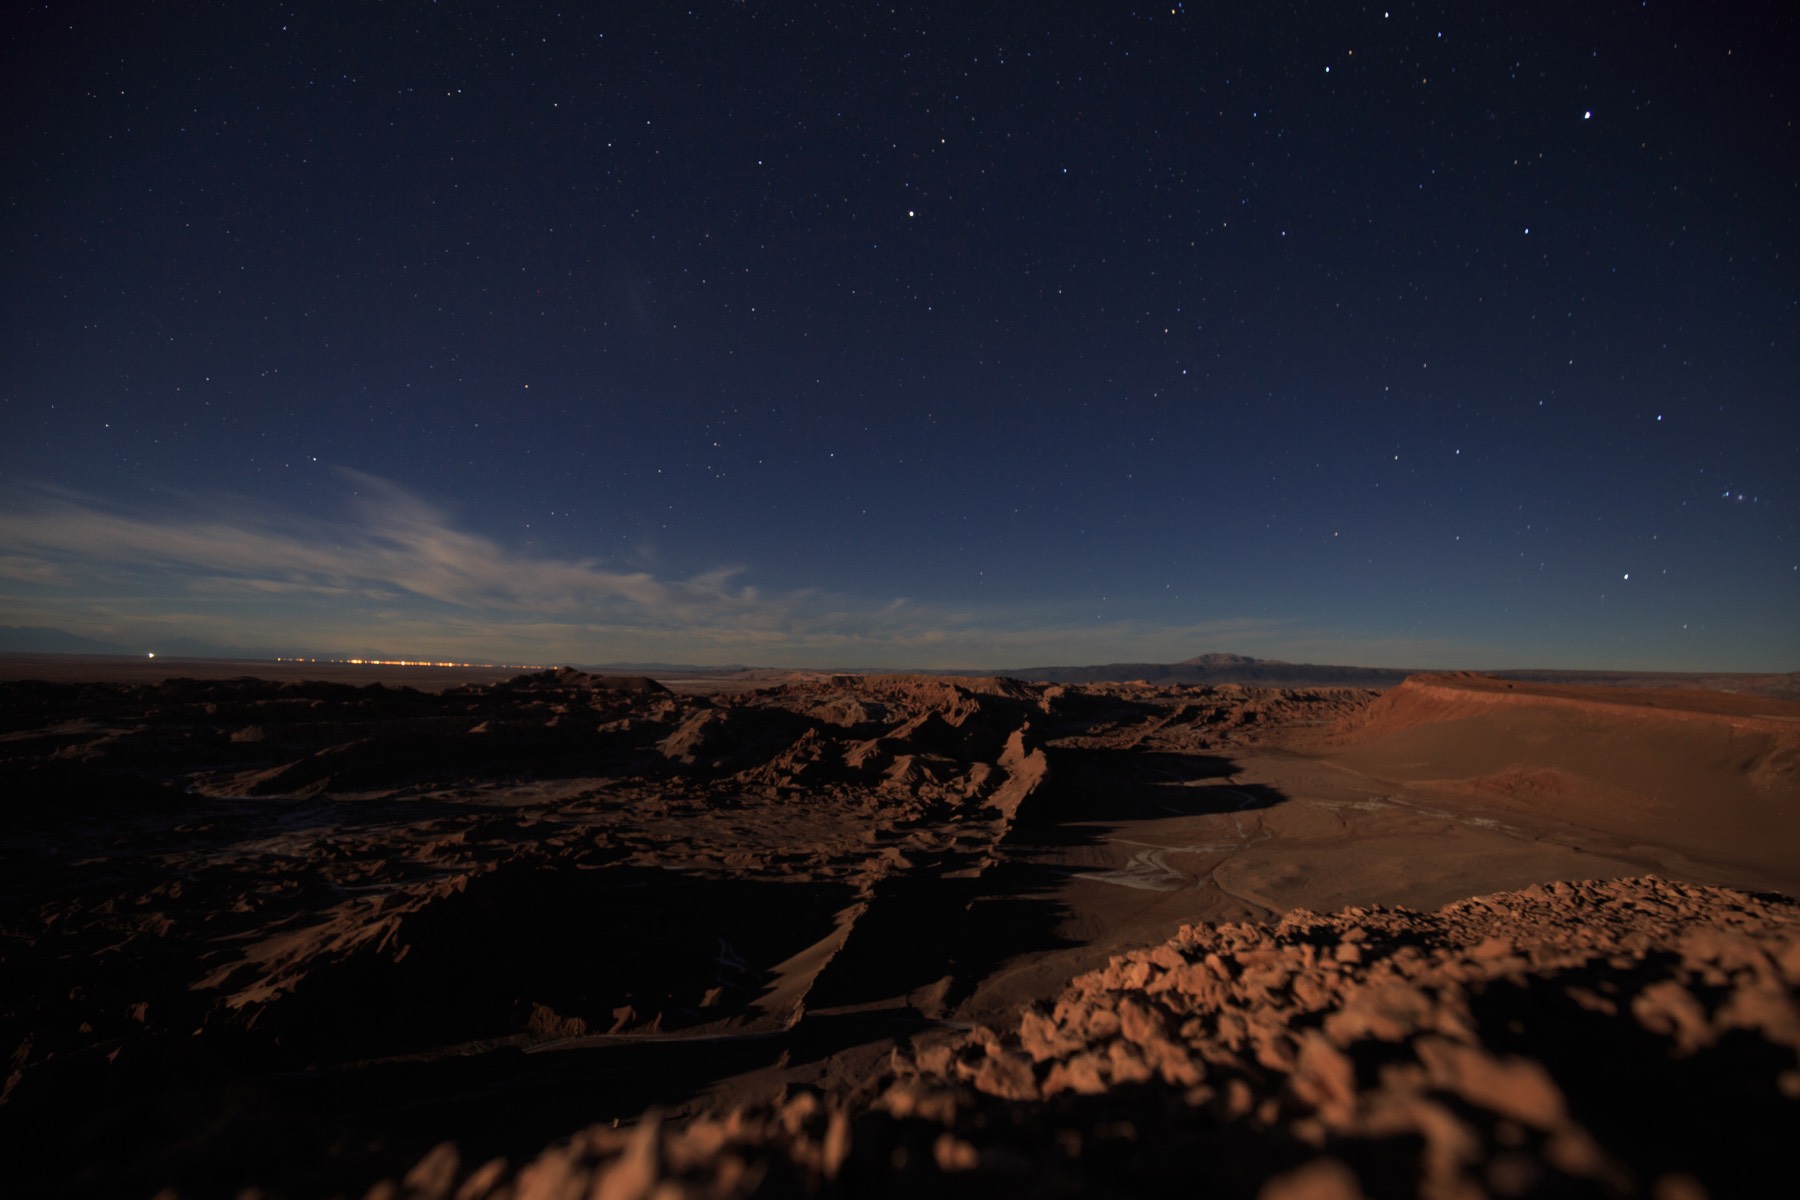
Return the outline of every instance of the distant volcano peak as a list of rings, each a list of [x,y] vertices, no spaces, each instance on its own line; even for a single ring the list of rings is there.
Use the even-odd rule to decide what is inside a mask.
[[[1245,667],[1265,664],[1274,660],[1263,660],[1249,656],[1226,653],[1206,653],[1184,660],[1176,665],[1219,669]]]

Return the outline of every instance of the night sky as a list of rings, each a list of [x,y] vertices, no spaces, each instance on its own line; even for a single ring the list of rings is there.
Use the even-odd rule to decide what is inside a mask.
[[[1774,4],[872,4],[68,3],[5,17],[4,317],[0,382],[0,621],[144,646],[182,636],[235,647],[535,663],[623,661],[945,667],[1174,660],[1209,651],[1369,665],[1797,670],[1800,650],[1800,18]]]

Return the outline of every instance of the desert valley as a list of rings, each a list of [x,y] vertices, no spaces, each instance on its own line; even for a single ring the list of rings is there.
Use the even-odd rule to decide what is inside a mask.
[[[1387,687],[798,673],[662,680],[569,670],[428,675],[99,669],[11,663],[0,688],[1,891],[0,1114],[12,1194],[313,1197],[1036,1196],[1417,1197],[1753,1195],[1786,1169],[1800,1103],[1800,708],[1788,677],[1733,691],[1419,674]]]

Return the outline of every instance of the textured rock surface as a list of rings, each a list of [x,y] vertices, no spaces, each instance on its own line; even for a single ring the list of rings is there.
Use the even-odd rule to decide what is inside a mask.
[[[59,1195],[360,1196],[371,1188],[424,1195],[1157,1194],[1197,1187],[1222,1195],[1729,1194],[1746,1188],[1795,1117],[1793,907],[1767,893],[1798,890],[1796,725],[1777,701],[1638,692],[1630,698],[1439,677],[1388,693],[841,675],[708,694],[561,669],[434,693],[251,679],[0,686],[0,1144],[11,1190]]]
[[[1800,1119],[1800,908],[1787,899],[1648,879],[1556,884],[1466,900],[1429,914],[1379,909],[1290,913],[1276,925],[1187,926],[1162,946],[1118,957],[1002,1032],[987,1029],[894,1056],[893,1071],[858,1094],[826,1098],[803,1092],[781,1104],[668,1126],[589,1130],[521,1166],[460,1164],[448,1145],[375,1194],[417,1197],[859,1195],[1258,1195],[1266,1197],[1597,1195],[1748,1196],[1785,1171],[1788,1138]]]

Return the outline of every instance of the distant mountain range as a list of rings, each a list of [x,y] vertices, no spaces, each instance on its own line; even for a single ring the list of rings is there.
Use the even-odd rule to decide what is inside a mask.
[[[1114,662],[1104,664],[975,669],[930,669],[912,673],[958,676],[1002,676],[1047,683],[1145,682],[1156,685],[1232,683],[1268,687],[1328,687],[1389,688],[1421,670],[1288,662],[1227,653],[1206,653],[1173,663]],[[179,637],[133,646],[95,639],[48,627],[0,626],[0,653],[141,657],[153,651],[158,658],[271,661],[279,657],[303,657],[329,661],[351,656],[284,649],[234,647]],[[1800,673],[1664,672],[1543,669],[1489,669],[1484,674],[1525,681],[1574,685],[1683,687],[1748,692],[1800,700]],[[602,672],[704,677],[746,675],[786,676],[786,669],[654,662],[612,662],[585,665],[582,669]],[[892,667],[841,667],[829,673],[872,674],[896,673]]]
[[[0,652],[34,654],[64,654],[139,657],[152,653],[169,658],[230,659],[269,659],[296,653],[262,647],[241,647],[216,644],[181,636],[152,640],[138,646],[90,638],[53,627],[0,626]]]
[[[37,627],[0,626],[0,651],[12,653],[76,654],[117,656],[146,653],[117,643],[88,638],[55,628]]]
[[[996,673],[1032,681],[1070,683],[1141,680],[1152,684],[1204,684],[1237,683],[1276,687],[1391,687],[1417,670],[1295,663],[1224,653],[1208,653],[1174,663],[1116,663],[1082,666],[1049,666],[1008,669]]]
[[[1417,670],[1282,662],[1240,655],[1212,653],[1170,664],[1118,663],[1087,666],[1030,667],[991,672],[1037,682],[1070,683],[1137,681],[1161,685],[1234,683],[1270,687],[1349,687],[1382,689],[1394,686],[1408,676],[1427,672]],[[1753,693],[1788,699],[1800,699],[1800,673],[1676,672],[1545,669],[1487,669],[1479,673],[1505,679],[1576,686],[1690,688],[1720,691]]]

